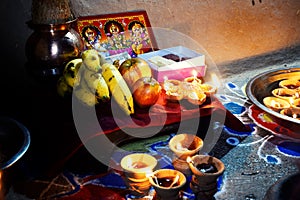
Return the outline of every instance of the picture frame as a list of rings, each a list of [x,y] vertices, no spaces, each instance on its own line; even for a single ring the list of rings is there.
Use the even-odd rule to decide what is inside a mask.
[[[78,17],[77,26],[77,30],[83,40],[85,49],[96,49],[99,53],[105,57],[108,57],[119,54],[123,54],[126,52],[132,57],[136,57],[141,54],[155,50],[157,46],[156,42],[146,10],[137,10],[135,11],[131,11],[119,13],[113,13],[100,15],[88,16],[82,16]]]

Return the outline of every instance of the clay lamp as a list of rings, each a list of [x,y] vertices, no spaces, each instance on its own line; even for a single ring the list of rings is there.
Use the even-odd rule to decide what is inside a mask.
[[[283,88],[292,89],[299,89],[300,87],[300,81],[297,79],[285,79],[287,80],[283,80],[279,82],[279,86]]]
[[[200,89],[206,94],[206,96],[210,97],[212,95],[216,93],[217,89],[216,87],[212,85],[207,83],[204,83],[200,85]]]
[[[204,92],[200,91],[191,91],[193,92],[189,92],[186,97],[189,102],[195,105],[202,105],[206,100],[207,96]]]
[[[284,109],[280,111],[280,114],[296,119],[299,119],[300,121],[300,109],[299,109],[300,107],[296,108],[292,107],[290,108]]]
[[[186,183],[186,178],[184,174],[179,171],[172,169],[159,169],[154,172],[150,177],[149,175],[149,180],[151,184],[156,192],[156,199],[165,200],[176,200],[181,199],[181,195],[180,191],[182,190]]]
[[[180,171],[186,175],[190,175],[191,171],[187,162],[186,161],[187,157],[192,156],[198,153],[203,146],[203,140],[197,136],[192,134],[182,133],[183,134],[178,134],[173,137],[169,142],[169,146],[170,150],[174,153],[174,155],[172,163],[175,169],[179,171]]]
[[[298,97],[296,96],[299,96],[298,92],[296,90],[284,88],[277,88],[273,90],[272,89],[272,94],[276,97],[281,98],[288,101],[289,102],[296,98]]]
[[[277,97],[273,97],[269,96],[271,97],[265,97],[263,100],[264,105],[269,108],[277,112],[279,112],[283,109],[285,109],[290,107],[290,103],[287,101],[283,99]]]
[[[179,101],[184,98],[184,93],[182,87],[181,81],[173,79],[168,80],[167,78],[163,83],[162,86],[163,90],[164,90],[166,95],[166,99],[169,101]]]
[[[128,187],[131,192],[131,194],[138,196],[142,196],[147,195],[151,186],[151,185],[148,178],[150,174],[152,174],[155,169],[157,165],[157,161],[156,158],[148,154],[140,153],[135,153],[127,155],[123,158],[122,159],[120,164],[124,173],[123,178],[127,187]]]
[[[299,109],[300,111],[300,98],[296,99],[292,99],[290,102],[291,106],[292,107],[296,109]]]
[[[214,199],[214,195],[217,191],[217,182],[218,178],[222,175],[225,169],[223,162],[215,157],[207,155],[195,155],[195,156],[187,158],[187,161],[192,172],[193,173],[191,182],[190,183],[190,187],[194,193],[197,200],[210,200]]]

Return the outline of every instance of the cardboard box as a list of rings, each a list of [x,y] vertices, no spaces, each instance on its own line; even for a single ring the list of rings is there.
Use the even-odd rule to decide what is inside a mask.
[[[160,82],[162,82],[166,79],[172,79],[181,80],[187,77],[195,76],[199,77],[203,77],[206,71],[205,56],[192,50],[182,46],[173,47],[156,51],[145,53],[137,56],[147,61],[152,69],[153,77]],[[168,61],[164,60],[166,56],[178,57],[176,61],[168,59]],[[156,59],[156,62],[152,61]]]

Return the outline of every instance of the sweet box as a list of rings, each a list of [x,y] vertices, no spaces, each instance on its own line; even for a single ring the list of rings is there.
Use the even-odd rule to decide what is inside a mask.
[[[196,52],[190,49],[183,46],[177,46],[168,48],[137,55],[141,58],[147,61],[151,68],[152,69],[153,77],[160,82],[162,82],[167,79],[172,79],[181,80],[185,78],[193,76],[198,77],[202,77],[205,75],[206,69],[205,59],[205,55]]]

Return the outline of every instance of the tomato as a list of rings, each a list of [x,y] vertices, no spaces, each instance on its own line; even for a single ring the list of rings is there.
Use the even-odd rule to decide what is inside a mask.
[[[135,102],[139,107],[144,108],[149,107],[155,104],[157,101],[160,95],[161,89],[161,87],[158,81],[152,77],[142,77],[135,82],[132,89],[133,89],[133,98]]]
[[[132,88],[133,84],[139,79],[143,77],[150,77],[152,76],[152,72],[150,67],[149,65],[144,59],[140,58],[136,57],[138,58],[131,58],[124,61],[123,61],[119,67],[119,70],[124,79],[129,87],[130,88]]]

